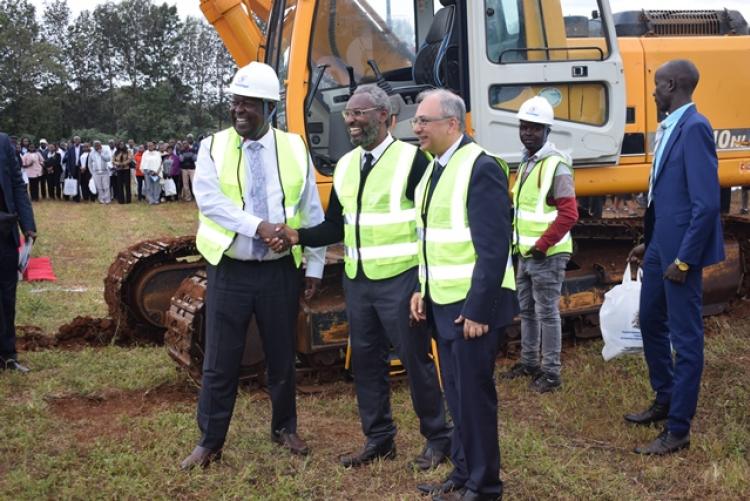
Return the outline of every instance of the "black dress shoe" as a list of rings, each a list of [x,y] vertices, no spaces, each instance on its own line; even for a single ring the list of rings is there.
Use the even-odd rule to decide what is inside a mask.
[[[430,495],[445,494],[462,489],[464,486],[456,484],[452,479],[448,479],[442,483],[425,483],[417,484],[417,490],[424,495]]]
[[[24,374],[30,372],[30,368],[27,367],[21,364],[14,358],[10,358],[2,361],[2,368],[6,370],[10,370],[17,371]]]
[[[664,455],[673,453],[683,449],[689,448],[690,444],[690,438],[689,433],[682,437],[677,437],[667,430],[665,429],[654,441],[644,446],[635,448],[634,452],[638,454],[647,455]]]
[[[414,463],[420,470],[425,471],[435,468],[440,464],[446,460],[446,454],[444,451],[428,446],[426,446],[420,455],[415,458]]]
[[[669,404],[661,404],[655,401],[654,401],[648,409],[642,412],[623,415],[625,420],[631,423],[639,425],[646,425],[667,419],[669,412]]]
[[[189,456],[187,457],[181,462],[180,467],[183,470],[189,470],[197,466],[203,468],[207,468],[209,464],[220,460],[222,455],[222,450],[213,450],[200,446],[196,446]]]
[[[391,460],[396,457],[396,448],[395,443],[390,442],[380,446],[372,443],[367,443],[362,451],[356,454],[340,456],[340,464],[347,468],[356,467],[371,463],[378,459]]]
[[[309,448],[305,442],[299,437],[297,433],[291,433],[284,430],[282,430],[277,433],[272,433],[271,437],[272,441],[286,448],[293,454],[305,456],[309,453]]]

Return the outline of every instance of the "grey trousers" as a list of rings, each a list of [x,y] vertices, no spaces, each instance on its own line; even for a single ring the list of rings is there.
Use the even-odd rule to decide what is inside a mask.
[[[516,280],[520,310],[522,347],[521,362],[530,367],[539,367],[541,349],[541,368],[546,374],[559,377],[561,365],[560,359],[561,345],[561,319],[559,309],[559,304],[566,266],[569,259],[569,255],[554,255],[541,260],[530,258],[519,258]]]
[[[366,278],[344,279],[344,287],[352,353],[352,363],[358,407],[363,431],[369,443],[381,446],[391,442],[396,434],[396,428],[392,415],[390,402],[389,349],[392,344],[407,371],[413,407],[420,422],[420,432],[427,440],[429,446],[447,453],[449,451],[452,428],[447,422],[444,398],[439,386],[436,368],[429,356],[431,348],[431,338],[429,330],[422,325],[411,326],[409,320],[409,302],[417,283],[417,269],[414,268],[392,278],[381,280],[370,280]]]
[[[108,172],[102,173],[94,173],[93,177],[97,192],[97,197],[99,202],[107,204],[111,202],[110,183],[110,176]]]

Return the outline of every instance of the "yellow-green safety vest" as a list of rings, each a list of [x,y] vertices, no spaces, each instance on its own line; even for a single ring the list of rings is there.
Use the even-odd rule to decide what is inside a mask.
[[[416,214],[413,202],[406,197],[407,182],[417,150],[416,146],[397,140],[389,145],[374,165],[367,177],[359,200],[360,193],[361,173],[360,163],[364,150],[358,147],[346,154],[338,161],[333,178],[334,188],[342,206],[344,219],[345,271],[348,278],[355,278],[359,262],[364,273],[370,279],[378,280],[390,278],[417,266]]]
[[[420,214],[426,214],[426,222],[419,216],[417,220],[419,239],[419,276],[422,294],[425,295],[428,280],[430,299],[437,304],[448,304],[464,300],[468,294],[477,257],[469,226],[467,202],[469,185],[474,165],[479,155],[485,152],[477,143],[469,143],[456,151],[446,166],[434,190],[428,208],[426,198],[431,181],[434,161],[430,163],[415,192],[415,204],[422,209]],[[515,291],[515,277],[511,249],[509,245],[508,260],[500,287]],[[494,156],[503,172],[508,176],[508,165]]]
[[[519,167],[515,183],[512,190],[514,202],[514,245],[516,252],[523,256],[527,256],[530,250],[556,219],[558,212],[556,207],[547,204],[547,196],[552,186],[558,164],[566,161],[560,155],[552,155],[537,163],[524,180],[523,173],[528,167],[528,162],[524,163]],[[563,253],[572,253],[573,247],[571,233],[567,232],[561,240],[546,251],[547,256]]]
[[[300,136],[273,129],[275,140],[279,174],[283,196],[285,223],[296,230],[301,226],[300,201],[306,185],[309,166],[307,147]],[[216,167],[221,191],[236,206],[244,209],[243,187],[246,181],[246,166],[244,149],[241,147],[243,139],[232,127],[216,133],[211,139],[210,153]],[[225,252],[233,243],[236,233],[223,227],[199,212],[199,226],[196,237],[196,244],[199,251],[207,261],[213,265],[217,265]],[[298,268],[301,263],[302,252],[300,245],[292,246],[291,253]]]

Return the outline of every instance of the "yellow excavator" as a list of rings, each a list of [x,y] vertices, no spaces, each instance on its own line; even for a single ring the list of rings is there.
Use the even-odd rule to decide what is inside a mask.
[[[517,166],[523,148],[518,138],[516,112],[525,99],[541,94],[554,106],[556,119],[550,139],[573,158],[577,195],[586,197],[645,192],[652,160],[655,131],[660,120],[652,96],[654,70],[674,58],[689,58],[699,67],[702,78],[694,97],[698,107],[713,123],[719,158],[719,174],[722,187],[750,185],[750,36],[747,22],[739,12],[728,10],[672,11],[643,10],[612,13],[607,0],[232,0],[201,0],[201,8],[239,66],[258,59],[275,67],[284,88],[276,117],[278,127],[300,134],[306,140],[313,157],[322,202],[328,201],[335,162],[351,148],[340,111],[358,84],[372,81],[390,93],[396,115],[394,135],[407,141],[416,141],[408,122],[416,108],[416,97],[423,89],[449,88],[465,98],[469,114],[468,131],[482,146]],[[202,310],[206,276],[199,272],[177,286],[178,281],[204,265],[199,261],[189,261],[190,240],[149,242],[122,252],[109,274],[106,293],[112,314],[134,325],[148,325],[155,330],[167,328],[165,339],[172,357],[197,376],[202,358]],[[581,221],[574,231],[575,251],[568,268],[561,305],[566,330],[580,337],[598,333],[596,314],[606,291],[621,280],[624,258],[641,231],[639,218],[593,218]],[[316,301],[302,304],[297,342],[301,365],[318,369],[336,364],[347,337],[340,283],[340,267],[328,266],[324,283],[326,290]],[[737,294],[750,290],[745,274],[750,267],[750,230],[742,218],[725,218],[727,260],[704,271],[704,314],[720,313]],[[245,365],[248,369],[259,361],[251,356],[259,342],[251,329]]]

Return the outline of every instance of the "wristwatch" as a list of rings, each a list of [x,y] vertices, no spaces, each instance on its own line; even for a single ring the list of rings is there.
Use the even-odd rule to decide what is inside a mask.
[[[685,272],[689,271],[689,267],[690,268],[688,264],[679,260],[679,258],[676,258],[674,262],[674,263],[678,268],[680,271]]]

